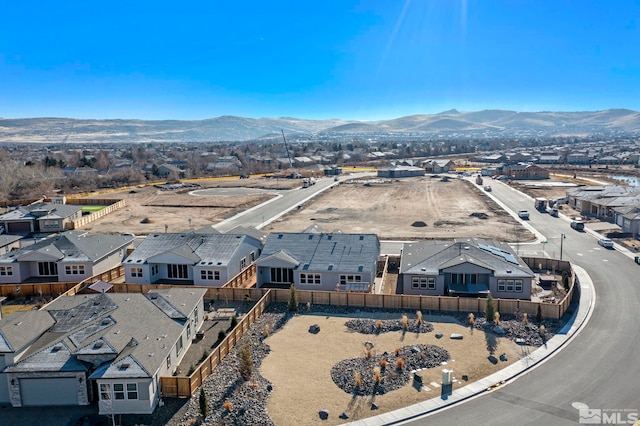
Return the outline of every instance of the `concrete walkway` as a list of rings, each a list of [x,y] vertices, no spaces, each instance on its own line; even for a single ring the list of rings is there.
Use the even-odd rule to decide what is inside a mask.
[[[540,365],[547,359],[551,357],[585,327],[591,315],[596,296],[593,284],[589,276],[583,268],[573,265],[579,282],[579,302],[576,310],[567,324],[543,346],[539,347],[528,356],[494,374],[455,390],[446,398],[438,397],[427,400],[423,402],[376,416],[348,423],[347,424],[353,426],[397,425],[427,417],[431,414],[444,408],[450,407],[492,391],[513,381]]]

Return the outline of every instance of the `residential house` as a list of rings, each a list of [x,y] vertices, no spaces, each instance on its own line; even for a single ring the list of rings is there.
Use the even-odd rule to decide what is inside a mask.
[[[20,248],[20,241],[22,237],[13,235],[0,234],[0,256],[8,253],[19,248]]]
[[[204,321],[204,297],[206,289],[171,288],[142,294],[119,293],[81,294],[58,298],[42,310],[16,313],[0,321],[0,365],[4,368],[0,374],[0,401],[16,407],[68,405],[87,405],[93,401],[98,401],[99,415],[133,414],[151,414],[158,405],[161,395],[160,377],[171,375],[176,369]]]
[[[261,253],[261,241],[254,236],[230,233],[222,234],[209,230],[205,232],[179,233],[157,233],[148,235],[123,262],[127,283],[136,284],[168,283],[220,287],[255,261]]]
[[[422,166],[426,172],[435,173],[447,173],[451,171],[455,170],[455,164],[452,160],[446,159],[427,159],[422,162]]]
[[[377,169],[377,176],[381,178],[403,178],[420,176],[424,176],[426,172],[422,167],[395,165],[394,165],[389,166],[380,168]]]
[[[502,170],[502,174],[507,176],[513,179],[549,179],[549,172],[548,170],[533,164],[517,163],[519,164],[512,164],[503,166]]]
[[[567,157],[567,163],[570,164],[589,164],[590,160],[588,154],[585,152],[573,152],[575,153],[568,154]]]
[[[305,290],[344,291],[359,291],[368,292],[372,288],[377,272],[377,263],[380,252],[380,244],[376,234],[346,234],[339,232],[325,233],[317,227],[314,231],[298,233],[270,233],[261,255],[256,262],[258,287],[288,287],[294,283],[297,289]]]
[[[409,243],[404,244],[401,255],[398,283],[398,287],[403,294],[438,296],[467,296],[478,297],[490,294],[496,298],[530,300],[532,284],[535,275],[531,270],[506,243],[477,239],[457,241],[429,241]]]
[[[21,206],[16,209],[0,215],[0,223],[8,234],[26,234],[35,232],[50,233],[63,231],[69,227],[72,222],[82,217],[82,207],[78,205],[72,205],[49,202],[38,202],[25,206]]]
[[[640,188],[617,185],[605,185],[603,186],[584,186],[568,189],[566,192],[568,200],[568,204],[583,215],[588,216],[592,216],[607,220],[614,220],[614,211],[619,208],[636,206],[640,205]],[[628,213],[625,209],[622,215]]]
[[[76,231],[68,231],[61,234],[40,240],[32,244],[10,252],[0,255],[0,284],[12,284],[30,282],[78,282],[119,266],[126,255],[126,248],[130,246],[135,237],[122,235],[109,235],[103,234],[91,235]]]
[[[185,174],[184,170],[181,169],[175,165],[167,163],[158,166],[157,171],[157,176],[165,178],[184,178]]]

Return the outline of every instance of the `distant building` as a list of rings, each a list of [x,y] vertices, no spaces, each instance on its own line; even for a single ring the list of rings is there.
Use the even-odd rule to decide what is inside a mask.
[[[412,166],[393,165],[377,169],[377,176],[381,178],[403,178],[421,176],[425,176],[426,173],[424,168]]]

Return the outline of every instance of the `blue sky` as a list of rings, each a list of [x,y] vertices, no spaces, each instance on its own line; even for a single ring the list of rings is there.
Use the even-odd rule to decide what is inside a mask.
[[[252,1],[89,1],[5,1],[0,2],[0,118],[43,117],[173,119],[204,119],[218,116],[332,118],[375,120],[421,113],[434,113],[453,108],[466,111],[495,108],[529,111],[553,110],[574,111],[626,108],[640,110],[640,1],[490,0],[394,0]]]

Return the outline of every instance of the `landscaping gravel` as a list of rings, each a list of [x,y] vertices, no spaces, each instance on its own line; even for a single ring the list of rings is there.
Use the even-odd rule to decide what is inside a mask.
[[[404,327],[402,319],[392,320],[355,319],[345,322],[346,327],[353,331],[364,334],[375,334],[405,330],[405,331],[415,333],[424,333],[431,332],[435,329],[432,324],[424,322],[420,323],[416,320],[408,320],[406,330]]]
[[[331,370],[331,376],[334,383],[341,389],[350,394],[359,395],[368,395],[383,394],[401,388],[411,379],[411,371],[427,368],[433,368],[439,366],[450,358],[449,352],[439,346],[431,345],[417,344],[403,347],[392,353],[385,352],[379,355],[368,357],[366,356],[344,360],[337,363]],[[374,380],[374,368],[379,368],[379,381]],[[356,381],[356,373],[360,376]]]

